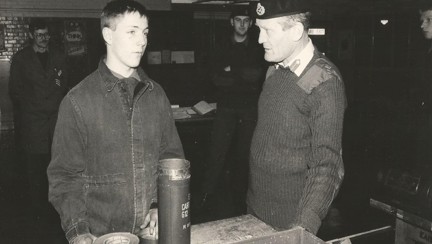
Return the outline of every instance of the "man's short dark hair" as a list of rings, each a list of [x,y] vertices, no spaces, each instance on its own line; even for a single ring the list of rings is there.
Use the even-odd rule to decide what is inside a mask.
[[[284,15],[282,19],[283,21],[281,22],[285,28],[293,27],[292,26],[296,23],[294,22],[298,22],[302,24],[304,28],[304,30],[308,30],[310,26],[310,24],[311,12],[304,12],[306,13],[301,13],[285,16]]]
[[[33,34],[35,30],[44,29],[48,29],[48,26],[45,20],[40,18],[34,18],[36,19],[32,19],[29,25],[29,32]]]
[[[148,18],[146,9],[143,5],[136,1],[132,0],[113,0],[108,3],[104,8],[101,15],[101,31],[104,27],[108,27],[115,30],[116,24],[115,20],[126,13],[130,13],[137,12],[142,16],[144,16]]]

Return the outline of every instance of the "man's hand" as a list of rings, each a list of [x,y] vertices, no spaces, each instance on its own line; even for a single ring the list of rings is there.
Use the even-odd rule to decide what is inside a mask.
[[[147,235],[154,235],[157,239],[158,233],[158,209],[156,208],[152,208],[154,209],[150,209],[149,212],[146,216],[144,222],[144,224],[140,226],[141,230],[139,234],[141,237]]]
[[[73,244],[92,244],[97,238],[93,235],[89,233],[85,234],[83,234],[78,236],[74,239]]]

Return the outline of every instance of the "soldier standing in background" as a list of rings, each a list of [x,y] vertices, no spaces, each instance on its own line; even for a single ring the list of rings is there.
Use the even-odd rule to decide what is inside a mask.
[[[30,198],[32,206],[30,209],[37,221],[41,220],[51,208],[48,199],[48,184],[46,171],[51,158],[51,145],[60,102],[68,90],[68,84],[66,68],[66,58],[64,53],[50,45],[50,33],[45,19],[33,19],[29,26],[30,45],[19,51],[13,56],[10,71],[9,92],[13,105],[15,130],[17,142],[17,150],[24,161],[26,166]]]

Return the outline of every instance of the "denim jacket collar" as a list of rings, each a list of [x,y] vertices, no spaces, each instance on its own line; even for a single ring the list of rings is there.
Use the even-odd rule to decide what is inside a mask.
[[[119,81],[119,79],[113,75],[107,66],[104,61],[104,58],[101,58],[99,62],[99,69],[98,69],[103,81],[104,81],[107,92],[111,92],[117,84]],[[150,91],[153,90],[154,85],[153,84],[153,83],[141,67],[138,67],[137,70],[140,80],[139,82],[143,82],[146,86],[144,87],[148,86]]]

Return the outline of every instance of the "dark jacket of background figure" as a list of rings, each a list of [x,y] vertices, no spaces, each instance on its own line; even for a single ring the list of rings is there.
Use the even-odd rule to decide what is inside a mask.
[[[256,39],[249,36],[244,42],[238,43],[234,42],[233,35],[221,42],[215,50],[213,57],[213,75],[212,80],[217,89],[217,104],[218,108],[222,107],[231,108],[245,108],[256,107],[258,98],[264,78],[265,72],[265,65],[263,47],[258,43]],[[228,72],[223,69],[230,65],[230,71]]]
[[[73,88],[62,101],[54,137],[52,160],[48,169],[48,176],[50,185],[49,199],[60,215],[63,228],[69,241],[81,234],[90,233],[97,236],[113,232],[129,232],[137,234],[152,203],[157,202],[156,184],[158,160],[168,158],[184,158],[182,146],[174,122],[169,101],[160,85],[149,79],[140,67],[137,71],[141,80],[136,87],[131,105],[126,90],[122,88],[121,83],[110,71],[101,59],[98,69]]]
[[[432,78],[432,50],[428,51],[420,59],[418,73],[412,76],[411,88],[409,100],[409,107],[407,111],[412,119],[411,125],[412,136],[414,137],[413,141],[415,146],[413,155],[414,157],[409,165],[405,167],[415,168],[420,171],[420,172],[426,169],[432,169],[430,165],[432,158]],[[414,163],[416,166],[412,167]]]
[[[229,160],[228,153],[233,148],[234,157],[228,168],[231,172],[231,188],[235,193],[232,194],[239,198],[234,200],[245,206],[245,200],[248,170],[248,162],[250,146],[250,141],[256,124],[257,114],[257,103],[265,73],[265,65],[263,47],[257,43],[256,38],[252,38],[249,30],[249,34],[245,41],[239,43],[235,42],[232,35],[222,41],[216,49],[213,58],[213,64],[212,80],[217,89],[217,107],[215,119],[213,123],[210,151],[205,174],[205,179],[202,185],[202,191],[211,194],[215,192],[219,182],[219,178],[226,164]]]
[[[14,105],[14,115],[16,130],[20,144],[25,151],[29,153],[49,153],[50,151],[53,133],[57,117],[59,104],[66,93],[68,89],[68,85],[66,67],[66,59],[63,53],[53,48],[49,49],[46,67],[44,68],[32,46],[29,46],[16,53],[13,57],[10,72],[9,93]]]

